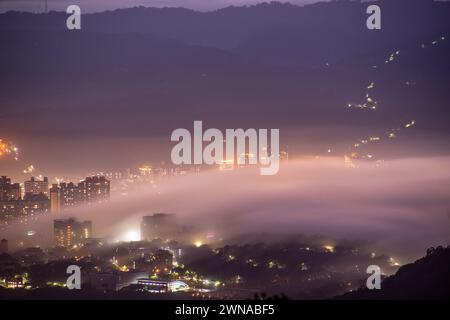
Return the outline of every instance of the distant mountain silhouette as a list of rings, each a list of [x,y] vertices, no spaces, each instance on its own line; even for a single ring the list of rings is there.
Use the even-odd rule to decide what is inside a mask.
[[[382,282],[380,290],[369,290],[366,288],[362,288],[357,291],[348,293],[336,299],[360,300],[361,299],[385,299],[389,300],[394,299],[408,300],[413,299],[450,299],[450,246],[446,248],[441,247],[431,248],[427,251],[427,255],[413,263],[402,266],[395,274],[387,278]]]
[[[431,0],[381,0],[377,2],[382,7],[382,31],[371,31],[366,28],[366,13],[367,4],[357,1],[341,0],[302,6],[274,2],[245,7],[230,7],[211,12],[199,12],[182,8],[131,8],[92,14],[83,14],[82,19],[82,27],[84,31],[114,34],[146,34],[175,39],[186,43],[219,48],[268,63],[283,65],[320,66],[328,62],[334,63],[353,57],[381,53],[394,47],[401,47],[419,39],[426,40],[450,30],[448,19],[450,15],[450,4]],[[54,12],[39,15],[27,13],[10,12],[0,16],[0,30],[65,30],[66,13]]]

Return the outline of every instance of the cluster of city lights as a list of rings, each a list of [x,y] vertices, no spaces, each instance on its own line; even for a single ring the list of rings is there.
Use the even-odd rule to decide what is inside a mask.
[[[380,141],[384,139],[396,139],[399,132],[404,129],[412,128],[417,123],[414,119],[402,126],[385,131],[383,138],[381,136],[373,136],[359,140],[352,144],[350,154],[344,154],[344,163],[346,167],[356,168],[357,166],[353,163],[352,159],[363,159],[372,160],[376,158],[373,154],[366,154],[362,155],[354,149],[361,148],[366,145]],[[351,108],[373,110],[371,111],[377,110],[378,103],[370,92],[375,88],[375,81],[370,81],[366,88],[365,101],[361,103],[348,103],[346,107]],[[401,50],[396,50],[389,54],[389,55],[384,62],[385,65],[389,65],[399,60],[401,54]],[[429,47],[439,46],[447,37],[442,36],[432,41],[428,44],[422,43],[419,47],[422,49],[426,49]],[[410,86],[415,85],[415,81],[407,81],[404,85]],[[376,70],[379,66],[372,66]],[[328,153],[331,153],[331,149],[328,149]]]
[[[16,161],[18,160],[19,152],[18,148],[11,142],[4,139],[0,139],[0,158],[9,156],[13,156]]]

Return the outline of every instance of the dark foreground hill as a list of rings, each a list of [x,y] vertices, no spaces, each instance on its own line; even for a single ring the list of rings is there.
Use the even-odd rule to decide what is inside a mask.
[[[337,299],[360,300],[384,299],[388,300],[435,299],[450,299],[450,246],[446,248],[440,247],[428,249],[426,256],[410,264],[408,264],[400,268],[395,275],[387,278],[382,282],[380,290],[369,290],[366,288],[362,288],[357,291],[345,294]]]

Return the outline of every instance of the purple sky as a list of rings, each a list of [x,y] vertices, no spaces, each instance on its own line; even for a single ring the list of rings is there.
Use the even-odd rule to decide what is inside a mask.
[[[84,12],[88,12],[110,10],[118,8],[124,8],[136,6],[147,6],[162,7],[166,6],[177,7],[179,6],[199,10],[212,10],[232,5],[242,5],[253,4],[271,1],[253,0],[95,0],[48,0],[48,6],[49,10],[63,11],[70,4],[78,4]],[[12,10],[30,11],[37,12],[43,11],[45,0],[0,0],[0,12]],[[301,5],[311,3],[318,2],[318,0],[299,0],[281,1],[278,2],[288,2]]]

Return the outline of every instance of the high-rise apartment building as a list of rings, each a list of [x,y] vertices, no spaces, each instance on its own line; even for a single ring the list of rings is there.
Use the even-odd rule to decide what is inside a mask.
[[[56,246],[65,247],[71,247],[82,244],[84,240],[92,237],[92,221],[87,221],[79,222],[74,219],[70,218],[71,219],[64,219],[54,220],[54,232],[55,242]]]
[[[25,194],[30,194],[35,195],[44,194],[47,198],[49,195],[49,187],[48,178],[44,176],[43,180],[39,180],[34,177],[30,177],[32,178],[24,183]]]
[[[58,185],[54,184],[50,190],[50,196],[52,207],[52,211],[56,211],[62,209],[74,207],[79,205],[97,203],[105,201],[110,198],[110,181],[102,176],[95,176],[93,177],[88,177],[77,184],[71,182],[67,183],[61,183]]]
[[[19,200],[21,196],[20,187],[21,186],[17,183],[11,183],[11,179],[6,177],[7,176],[1,176],[0,179],[0,201],[6,201]]]
[[[20,202],[20,206],[22,214],[25,217],[33,216],[37,214],[46,213],[50,211],[50,200],[43,193],[37,194],[26,193],[24,197]]]
[[[78,183],[79,195],[80,201],[88,204],[101,202],[109,200],[110,196],[110,182],[105,177],[101,176],[94,176],[92,177],[88,177],[84,180]]]
[[[78,186],[71,182],[69,183],[60,183],[59,188],[59,189],[60,208],[68,208],[73,207],[79,204],[80,203],[79,190]]]
[[[177,223],[175,214],[156,213],[150,216],[143,216],[141,224],[141,240],[146,240],[150,241],[157,238],[162,239],[175,239],[178,235],[180,231],[180,227]]]
[[[50,189],[50,200],[51,212],[56,212],[60,210],[61,206],[60,193],[60,189],[57,184],[53,184],[51,188]]]

